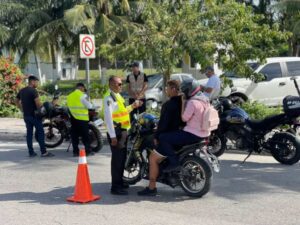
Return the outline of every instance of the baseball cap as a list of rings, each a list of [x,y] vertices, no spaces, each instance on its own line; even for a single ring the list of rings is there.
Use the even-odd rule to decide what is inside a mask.
[[[139,62],[133,62],[131,65],[131,67],[139,67]]]

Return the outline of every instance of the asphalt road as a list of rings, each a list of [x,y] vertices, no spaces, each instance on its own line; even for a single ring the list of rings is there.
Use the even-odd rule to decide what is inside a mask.
[[[217,225],[246,225],[250,224],[271,225],[300,225],[300,169],[299,164],[292,166],[286,166],[278,164],[271,156],[253,156],[243,165],[239,164],[246,155],[227,153],[221,157],[221,170],[220,174],[214,174],[214,178],[211,191],[204,198],[196,199],[186,197],[180,188],[173,189],[163,185],[159,185],[159,197],[140,197],[135,194],[147,183],[143,181],[130,188],[130,196],[113,196],[109,194],[110,183],[110,153],[106,146],[101,153],[88,158],[89,170],[94,193],[102,196],[101,200],[86,205],[70,203],[64,200],[73,194],[78,160],[72,157],[70,153],[65,152],[66,145],[54,150],[56,157],[49,159],[37,157],[33,159],[27,157],[26,147],[24,143],[0,142],[0,225],[7,225],[51,225],[60,224],[67,225],[71,224],[92,225],[120,224],[125,225],[171,225],[194,224]]]

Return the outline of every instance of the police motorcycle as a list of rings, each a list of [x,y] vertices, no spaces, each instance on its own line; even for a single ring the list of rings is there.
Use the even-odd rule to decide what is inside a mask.
[[[43,120],[43,124],[45,135],[45,144],[47,148],[54,148],[62,144],[64,140],[70,141],[67,151],[69,150],[71,143],[71,116],[69,111],[67,107],[62,106],[58,105],[58,101],[61,94],[57,90],[57,86],[55,86],[56,91],[54,94],[51,102],[44,102],[42,107],[40,110],[40,115]],[[95,109],[89,109],[89,127],[90,147],[93,152],[98,152],[102,149],[103,145],[103,139],[99,128],[104,124],[103,120],[99,116]]]
[[[243,162],[254,152],[259,153],[265,151],[270,152],[273,157],[280,163],[288,165],[292,165],[298,162],[300,158],[300,139],[295,134],[300,124],[297,119],[300,115],[300,97],[296,96],[286,96],[283,100],[283,113],[277,115],[269,116],[261,120],[252,120],[244,110],[236,106],[234,106],[230,100],[226,98],[219,98],[215,106],[219,112],[220,120],[220,124],[217,130],[212,133],[209,148],[214,155],[219,156],[223,154],[227,148],[227,141],[230,140],[237,149],[248,151],[250,152]],[[295,87],[297,83],[294,79]],[[286,126],[290,127],[288,129],[284,128]]]
[[[203,139],[198,143],[181,147],[176,150],[176,154],[178,155],[181,167],[180,172],[163,172],[164,168],[169,164],[167,159],[160,163],[160,173],[157,182],[158,182],[168,185],[173,188],[180,186],[188,196],[197,197],[201,197],[207,193],[210,189],[212,179],[213,171],[218,172],[220,171],[220,166],[217,157],[210,153],[207,147],[208,139]],[[133,185],[140,181],[142,179],[148,179],[149,171],[149,163],[148,158],[154,148],[153,141],[154,137],[154,133],[158,123],[158,119],[155,115],[148,113],[134,115],[134,120],[132,121],[132,125],[128,135],[127,146],[127,156],[123,178],[124,182]],[[157,108],[157,103],[152,103],[152,109]]]

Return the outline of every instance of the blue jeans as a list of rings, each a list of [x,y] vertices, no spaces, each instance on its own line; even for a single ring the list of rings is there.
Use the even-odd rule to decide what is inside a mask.
[[[177,130],[179,131],[175,131],[161,134],[159,137],[159,142],[157,150],[161,155],[168,157],[169,164],[173,166],[177,166],[179,163],[178,157],[175,152],[175,148],[179,148],[188,145],[200,142],[201,138],[191,133],[181,130]]]
[[[26,125],[27,131],[27,135],[26,137],[28,150],[30,155],[34,153],[33,144],[33,140],[32,142],[33,136],[33,128],[35,128],[35,137],[40,146],[40,150],[42,154],[46,153],[45,140],[45,136],[43,127],[42,120],[34,117],[32,116],[24,116],[24,120]]]

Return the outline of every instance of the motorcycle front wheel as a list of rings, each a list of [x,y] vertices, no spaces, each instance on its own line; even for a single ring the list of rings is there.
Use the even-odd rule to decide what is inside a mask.
[[[45,135],[45,146],[48,148],[54,148],[62,144],[62,143],[64,139],[62,132],[57,125],[53,123],[52,124],[49,122],[47,122],[43,124],[44,131]]]
[[[201,197],[206,194],[207,194],[210,189],[212,177],[212,171],[210,167],[206,161],[201,158],[197,157],[189,156],[191,157],[184,158],[181,163],[181,177],[180,181],[182,189],[183,189],[188,196],[197,197]]]
[[[279,162],[283,164],[290,165],[292,165],[296,163],[300,160],[300,145],[299,141],[296,137],[296,136],[290,133],[286,132],[282,132],[274,135],[271,140],[271,153],[274,158]]]

